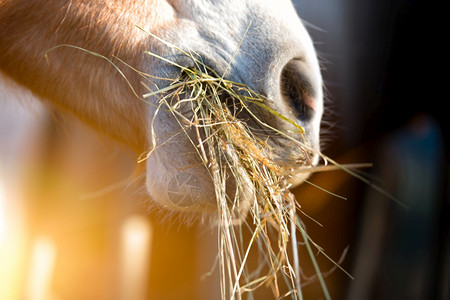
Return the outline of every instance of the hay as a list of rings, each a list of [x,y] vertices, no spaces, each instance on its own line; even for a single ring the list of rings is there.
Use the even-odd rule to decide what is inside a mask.
[[[167,87],[143,96],[147,97],[159,95],[158,109],[165,109],[169,110],[190,139],[199,156],[209,172],[215,187],[217,206],[220,270],[222,299],[242,299],[245,294],[251,295],[257,289],[264,286],[270,288],[276,298],[287,297],[294,299],[302,299],[302,284],[298,253],[299,241],[305,245],[316,271],[316,279],[320,282],[325,298],[331,299],[312,249],[324,253],[309,237],[297,213],[300,208],[289,188],[285,174],[289,172],[275,157],[267,141],[256,136],[246,122],[239,118],[239,114],[245,114],[270,132],[274,132],[292,141],[306,153],[313,153],[302,141],[293,140],[291,136],[272,127],[256,117],[248,106],[258,105],[281,120],[290,123],[300,134],[304,134],[303,127],[274,111],[265,105],[266,99],[242,84],[226,80],[200,61],[191,54],[185,53],[196,63],[195,69],[178,66],[182,71],[182,76]],[[260,258],[260,267],[252,271],[248,265],[249,257],[256,250]],[[226,189],[229,175],[235,183],[236,190],[231,192]],[[244,243],[243,230],[251,230],[251,237],[248,243]],[[189,114],[182,113],[180,109],[182,105],[190,107]],[[243,219],[242,214],[248,211],[250,223]],[[188,132],[196,132],[196,138],[192,139]],[[301,167],[312,170],[312,165],[306,165]],[[297,232],[301,232],[301,238],[297,238]],[[243,203],[249,203],[248,207],[243,207]],[[154,54],[148,53],[153,56],[162,59]],[[288,289],[280,289],[283,285]]]
[[[297,131],[297,135],[304,135],[304,129],[295,122],[266,106],[266,99],[243,84],[232,82],[217,74],[200,60],[191,52],[186,52],[148,32],[153,38],[191,58],[195,63],[195,68],[186,68],[150,52],[145,53],[180,68],[182,76],[174,80],[163,78],[172,82],[167,86],[143,95],[144,100],[152,96],[158,96],[158,103],[148,103],[156,106],[156,112],[153,118],[151,132],[153,149],[143,154],[137,162],[144,162],[157,146],[156,135],[153,124],[159,111],[163,109],[170,111],[182,130],[189,137],[194,148],[209,172],[215,187],[217,206],[217,227],[219,246],[218,262],[220,271],[222,299],[254,299],[253,292],[264,287],[271,289],[275,298],[303,299],[302,287],[314,281],[319,281],[325,298],[331,300],[324,278],[328,274],[321,271],[316,260],[316,253],[322,254],[335,265],[334,269],[339,268],[350,276],[339,265],[345,253],[337,263],[325,254],[322,248],[312,241],[299,217],[300,207],[294,196],[289,190],[288,174],[341,169],[379,189],[350,169],[357,167],[366,167],[367,164],[343,166],[319,153],[324,160],[331,162],[331,166],[314,167],[305,159],[306,163],[294,168],[285,166],[275,156],[268,142],[269,137],[260,138],[238,114],[244,114],[269,132],[282,136],[303,150],[306,157],[315,153],[307,144],[293,138],[291,134],[279,130],[265,123],[254,114],[250,106],[257,106],[288,124]],[[312,278],[302,277],[298,253],[300,244],[305,246],[316,273]],[[49,50],[49,52],[59,47],[70,47],[81,50],[107,61],[126,79],[122,72],[110,59],[85,49],[70,45],[61,45]],[[259,256],[259,264],[257,268],[251,269],[249,261],[252,256]],[[236,190],[230,192],[227,182],[231,176]],[[136,70],[147,81],[153,76]],[[182,105],[190,107],[188,115],[180,110]],[[245,242],[245,232],[250,232],[250,238]],[[190,131],[196,132],[196,139],[191,138]],[[130,88],[136,93],[127,79]],[[122,64],[127,64],[116,57]]]

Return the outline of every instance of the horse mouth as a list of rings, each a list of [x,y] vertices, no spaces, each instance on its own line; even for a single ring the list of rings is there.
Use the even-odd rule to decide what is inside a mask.
[[[255,200],[258,188],[268,175],[275,184],[285,187],[299,184],[306,179],[305,173],[297,174],[295,170],[311,168],[317,163],[317,151],[313,150],[311,139],[299,122],[291,119],[294,115],[284,116],[276,106],[272,107],[274,101],[252,90],[248,86],[225,79],[219,76],[210,68],[203,66],[201,71],[197,69],[183,68],[178,79],[160,95],[161,113],[167,113],[173,120],[175,131],[178,135],[155,146],[156,159],[150,158],[146,168],[166,173],[160,178],[148,173],[147,186],[151,197],[170,210],[202,213],[217,212],[219,206],[222,202],[231,207],[238,207],[236,215],[244,214],[251,202]],[[184,155],[191,155],[185,162],[180,160],[176,151]],[[170,161],[164,166],[155,167],[161,161]],[[165,190],[159,192],[161,185],[166,186]],[[182,149],[182,145],[189,145]],[[171,149],[173,154],[169,156]]]

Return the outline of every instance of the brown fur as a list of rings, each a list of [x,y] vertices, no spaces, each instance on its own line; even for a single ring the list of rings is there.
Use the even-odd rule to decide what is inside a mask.
[[[116,57],[137,68],[143,64],[143,51],[149,49],[148,36],[134,25],[138,25],[156,32],[174,20],[171,7],[164,0],[130,1],[89,0],[73,1],[50,1],[8,0],[0,2],[0,70],[41,98],[47,99],[57,106],[73,113],[99,130],[123,142],[139,152],[145,150],[146,131],[145,133],[146,111],[143,102],[134,95],[124,79],[107,61],[72,48],[58,48],[48,53],[48,62],[45,57],[46,53],[55,46],[66,44],[77,46],[102,55],[110,59]],[[120,67],[135,88],[139,90],[138,75],[119,63]]]

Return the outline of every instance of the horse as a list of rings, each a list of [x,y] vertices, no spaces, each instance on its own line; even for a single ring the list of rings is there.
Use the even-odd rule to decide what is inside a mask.
[[[194,59],[181,53],[190,52],[218,74],[231,81],[241,83],[267,98],[266,106],[297,121],[305,129],[304,140],[314,150],[316,163],[319,150],[319,132],[323,106],[320,68],[312,41],[290,1],[231,0],[223,1],[202,0],[182,1],[173,0],[121,1],[100,0],[96,1],[45,1],[1,0],[0,6],[0,70],[4,77],[10,79],[45,103],[50,103],[65,114],[73,115],[98,131],[118,141],[133,150],[137,157],[154,148],[144,163],[145,188],[154,203],[173,211],[194,212],[214,211],[215,203],[214,187],[209,176],[186,135],[179,134],[179,125],[170,113],[163,111],[156,113],[157,94],[142,102],[142,95],[156,89],[163,89],[171,83],[167,79],[179,79],[182,67],[195,67]],[[182,172],[193,177],[200,193],[189,206],[181,205],[167,195],[168,184]],[[279,140],[271,146],[286,157],[285,164],[293,164],[292,157],[298,157],[298,150],[287,146],[287,141]],[[282,130],[290,126],[274,116],[254,109],[262,120]],[[142,79],[136,69],[161,79],[152,86],[143,87]],[[152,52],[154,56],[144,55],[145,51]],[[153,135],[158,135],[157,146]]]
[[[25,169],[34,169],[39,144],[51,154],[44,157],[63,156],[63,160],[84,160],[83,166],[64,167],[62,173],[75,173],[86,182],[95,181],[103,185],[106,177],[115,182],[120,176],[111,175],[131,171],[148,204],[162,215],[180,214],[184,216],[215,216],[217,210],[215,190],[211,177],[190,138],[195,134],[192,128],[180,135],[180,124],[169,111],[158,109],[159,91],[168,88],[175,80],[183,80],[183,69],[197,67],[199,61],[224,80],[242,84],[264,97],[266,109],[251,105],[251,112],[263,122],[280,131],[293,132],[296,126],[279,118],[277,114],[285,116],[304,129],[305,134],[291,133],[289,138],[301,140],[312,154],[306,158],[302,149],[292,146],[287,137],[269,138],[272,133],[254,123],[250,125],[265,140],[287,170],[303,164],[317,165],[320,152],[320,126],[323,110],[322,80],[319,63],[312,40],[290,1],[248,0],[137,0],[123,1],[101,0],[60,0],[54,1],[0,0],[0,156],[0,220],[1,216],[2,185],[14,189],[10,183],[21,176],[9,172],[8,164],[15,160]],[[145,287],[145,254],[134,251],[121,263],[124,286],[119,289],[125,298],[141,293]],[[216,244],[206,235],[201,247],[189,245],[187,241],[196,237],[182,230],[165,246],[151,247],[153,252],[168,252],[179,246],[182,239],[185,252],[203,249],[201,263],[210,265]],[[48,123],[70,125],[69,133],[57,142],[42,137],[42,131],[48,131]],[[61,215],[56,222],[63,229],[62,218],[73,224],[72,205],[65,209],[43,206],[38,202],[39,210],[50,210],[41,219],[57,214]],[[174,283],[161,277],[152,279],[165,297]],[[109,160],[94,146],[98,139],[107,147],[107,152],[120,153]],[[181,261],[174,252],[170,264],[182,274]],[[72,235],[73,242],[57,240],[68,248],[80,245],[80,239]],[[97,281],[92,289],[114,290],[109,283],[114,281],[105,279],[103,288]],[[109,201],[88,203],[89,207],[98,205],[97,211],[104,211]],[[12,224],[21,224],[20,214],[10,213]],[[111,276],[103,273],[100,260],[95,276],[103,278]],[[177,200],[194,190],[195,194],[188,202]],[[22,249],[23,245],[10,240],[12,249]],[[59,235],[65,237],[67,231],[52,228]],[[126,203],[118,211],[133,211]],[[103,173],[91,172],[96,163]],[[79,199],[64,192],[63,199]],[[143,85],[143,73],[152,83]],[[152,228],[156,236],[166,229]],[[121,192],[121,196],[129,203],[129,194]],[[109,244],[116,248],[119,241],[112,239]],[[42,222],[47,230],[55,223]],[[302,173],[303,177],[293,182],[299,184],[308,174]],[[189,297],[186,291],[173,297]],[[131,271],[130,265],[143,267]],[[75,286],[68,294],[78,293]],[[140,257],[138,263],[128,261]],[[168,261],[159,269],[167,269]],[[243,116],[246,121],[251,122],[247,114]],[[252,198],[241,197],[245,203]],[[142,245],[143,252],[151,246]],[[81,260],[69,258],[80,265]],[[186,95],[179,95],[181,103]],[[107,264],[115,264],[114,257]],[[70,255],[70,250],[59,255]],[[98,133],[93,135],[87,127]],[[111,192],[109,188],[99,194]],[[184,283],[180,275],[176,280]]]

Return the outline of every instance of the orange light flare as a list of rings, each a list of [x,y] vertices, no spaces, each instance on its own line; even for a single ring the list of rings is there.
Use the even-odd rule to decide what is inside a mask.
[[[121,261],[120,265],[121,269],[120,276],[120,281],[121,285],[120,290],[120,299],[129,299],[142,300],[147,299],[147,285],[149,270],[149,262],[152,234],[152,229],[149,223],[145,217],[137,215],[133,215],[125,219],[121,228]]]
[[[13,191],[13,190],[5,179],[0,176],[0,299],[20,299],[23,286],[23,278],[25,273],[26,241],[26,229],[24,221],[24,212],[21,200]]]
[[[53,240],[45,236],[38,236],[34,241],[31,254],[31,258],[28,271],[25,292],[25,299],[30,300],[40,300],[53,299],[51,288],[55,261],[57,251]]]

